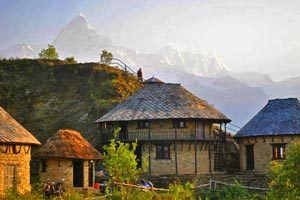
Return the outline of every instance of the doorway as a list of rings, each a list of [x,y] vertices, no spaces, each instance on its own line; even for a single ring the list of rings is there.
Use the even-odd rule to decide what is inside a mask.
[[[245,145],[246,149],[246,170],[254,170],[254,145]]]
[[[78,161],[73,161],[73,187],[82,187],[84,186],[83,181],[84,177],[83,179],[84,173],[83,173],[84,171],[84,164],[83,166],[84,162],[82,161],[80,161],[76,160]]]
[[[94,177],[94,165],[93,161],[89,161],[89,167],[88,171],[89,177],[88,182],[89,180],[89,187],[93,187],[93,185],[94,179],[93,181]]]
[[[136,148],[135,152],[137,164],[137,168],[141,168],[142,166],[142,146],[140,145],[139,144]]]
[[[121,129],[119,135],[119,139],[122,140],[128,140],[127,127],[127,123],[125,122],[119,122],[119,126]]]

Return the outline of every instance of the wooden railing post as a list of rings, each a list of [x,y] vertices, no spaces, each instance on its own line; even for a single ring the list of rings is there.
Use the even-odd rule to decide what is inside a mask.
[[[177,131],[176,122],[175,125],[175,139],[174,143],[175,153],[175,165],[176,175],[178,175],[178,167],[177,152]]]
[[[151,130],[150,126],[151,128],[151,124],[149,121],[148,136],[148,155],[149,153],[148,158],[148,174],[150,177],[151,173]]]

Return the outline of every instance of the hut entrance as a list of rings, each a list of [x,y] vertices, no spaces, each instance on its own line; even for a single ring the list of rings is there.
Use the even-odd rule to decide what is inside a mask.
[[[94,173],[94,164],[91,160],[89,163],[88,175],[89,174],[88,180],[89,182],[89,187],[93,187],[93,183]]]
[[[83,161],[73,161],[73,187],[83,187],[83,172],[84,168]]]
[[[14,165],[7,165],[5,166],[4,167],[4,180],[3,178],[4,184],[4,189],[3,187],[4,191],[5,191],[9,189],[13,189],[14,190],[15,188],[16,178],[15,174],[16,170]]]
[[[246,170],[253,170],[254,168],[254,152],[253,145],[245,145],[246,149]]]

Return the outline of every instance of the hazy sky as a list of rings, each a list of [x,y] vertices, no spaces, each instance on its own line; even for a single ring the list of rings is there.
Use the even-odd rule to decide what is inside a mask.
[[[213,1],[203,0],[196,1],[186,0],[155,0],[151,1],[131,0],[79,0],[75,1],[67,0],[34,0],[0,0],[0,50],[13,44],[20,43],[38,44],[43,43],[51,43],[61,28],[68,24],[78,13],[82,13],[86,16],[90,23],[98,32],[111,38],[114,44],[136,49],[143,52],[154,52],[168,43],[172,43],[183,49],[205,50],[217,54],[230,69],[236,71],[257,71],[271,74],[273,78],[278,80],[289,77],[300,75],[300,0],[218,0]]]

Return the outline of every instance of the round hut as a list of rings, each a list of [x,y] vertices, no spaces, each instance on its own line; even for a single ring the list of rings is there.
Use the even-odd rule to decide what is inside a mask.
[[[296,98],[288,98],[286,99],[278,99],[270,100],[264,108],[256,115],[235,135],[235,139],[238,141],[240,148],[240,167],[242,171],[249,170],[247,171],[263,172],[263,173],[267,171],[269,164],[272,160],[281,160],[285,159],[285,151],[291,143],[300,141],[300,101]]]
[[[49,138],[45,143],[34,155],[34,156],[40,160],[40,176],[41,182],[59,182],[64,180],[64,185],[66,188],[70,188],[74,187],[79,188],[86,188],[94,186],[95,165],[95,161],[102,159],[102,155],[89,143],[83,138],[79,132],[73,130],[65,129],[58,131]]]
[[[24,193],[30,191],[31,188],[30,183],[30,171],[31,149],[31,145],[40,145],[40,143],[37,139],[15,120],[0,106],[0,196],[4,194],[8,190],[14,190],[20,193]]]

